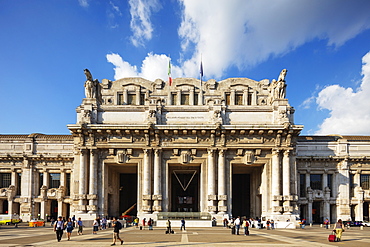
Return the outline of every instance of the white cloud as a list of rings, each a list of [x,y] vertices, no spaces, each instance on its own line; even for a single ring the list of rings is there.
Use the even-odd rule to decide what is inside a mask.
[[[145,41],[149,41],[152,37],[153,27],[150,19],[152,12],[157,12],[160,8],[160,3],[156,0],[129,0],[131,19],[130,27],[131,27],[133,34],[131,38],[133,45],[137,47],[139,46],[143,46]]]
[[[85,7],[89,7],[89,5],[88,0],[78,0],[78,1],[80,5],[81,6],[87,8]]]
[[[178,73],[187,77],[199,77],[199,67],[201,55],[203,63],[205,79],[211,78],[220,79],[229,67],[236,66],[240,69],[254,66],[272,57],[281,56],[314,39],[325,39],[329,46],[339,47],[347,41],[370,27],[370,16],[367,12],[370,8],[370,1],[323,0],[302,0],[298,1],[284,0],[275,1],[265,0],[222,0],[218,1],[210,0],[179,0],[181,6],[182,16],[178,31],[181,42],[180,58],[177,62],[182,71]],[[154,28],[151,19],[152,13],[161,9],[157,0],[130,0],[131,26],[133,34],[131,41],[136,46],[142,46],[151,39]],[[163,75],[159,72],[158,77]]]
[[[370,52],[363,57],[363,63],[362,72],[363,78],[360,86],[354,90],[351,88],[345,88],[338,85],[330,85],[323,89],[318,95],[316,102],[321,109],[326,109],[330,111],[329,117],[324,120],[316,134],[331,134],[335,133],[346,134],[370,134],[370,96]]]
[[[170,59],[167,55],[160,55],[149,53],[143,61],[139,72],[136,66],[131,66],[128,62],[124,61],[120,55],[112,53],[106,56],[108,62],[112,63],[115,67],[115,74],[114,79],[117,80],[126,77],[142,77],[153,81],[158,78],[162,79],[166,81],[168,78],[168,67]],[[171,74],[172,78],[183,77],[183,73],[180,67],[176,66],[171,63]]]
[[[207,77],[221,77],[229,66],[236,66],[241,69],[258,64],[273,56],[280,56],[315,38],[327,39],[329,45],[339,46],[362,31],[370,27],[370,16],[367,12],[370,8],[370,1],[322,0],[307,0],[295,1],[287,0],[273,1],[265,0],[247,1],[243,0],[223,1],[202,0],[204,1],[182,0],[183,12],[182,22],[179,29],[179,34],[182,39],[182,48],[184,53],[189,48],[194,50],[190,59],[184,62],[185,66],[185,74],[197,76],[200,52],[203,56],[203,63],[208,68],[205,72]]]

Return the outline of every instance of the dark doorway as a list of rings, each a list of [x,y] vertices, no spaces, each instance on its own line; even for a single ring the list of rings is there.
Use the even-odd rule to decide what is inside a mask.
[[[4,200],[3,203],[3,210],[2,214],[8,214],[8,200]]]
[[[368,202],[364,202],[363,205],[363,220],[365,221],[369,221],[369,204]]]
[[[137,216],[137,208],[138,207],[134,206],[137,202],[137,174],[129,174],[123,173],[121,174],[120,175],[120,186],[119,191],[120,195],[119,208],[120,217],[124,212],[127,215]]]
[[[57,200],[51,200],[50,210],[50,214],[51,218],[55,219],[56,220],[58,216],[57,213],[58,215],[58,204]]]
[[[321,202],[313,202],[312,207],[312,217],[313,223],[321,223],[324,221],[321,218]]]
[[[242,216],[250,217],[250,174],[233,174],[232,181],[232,217]]]
[[[171,186],[172,184],[171,194],[172,204],[171,202],[173,212],[199,212],[199,202],[198,198],[199,194],[198,195],[199,187],[199,176],[197,170],[173,170],[171,180],[172,181]]]

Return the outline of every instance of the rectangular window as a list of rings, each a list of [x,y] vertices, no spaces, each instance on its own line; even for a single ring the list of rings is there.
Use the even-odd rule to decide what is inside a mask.
[[[333,195],[333,189],[332,182],[333,184],[332,178],[333,180],[333,174],[327,174],[327,186],[330,190],[330,197],[334,196]]]
[[[17,183],[18,181],[17,186],[17,195],[21,195],[21,182],[22,178],[21,180],[22,174],[21,173],[17,173],[18,175],[17,174],[18,178],[18,179]]]
[[[41,188],[43,184],[43,173],[41,173],[43,172],[39,173],[39,180],[38,195],[42,194],[41,193]]]
[[[194,93],[194,105],[198,105],[199,101],[199,94],[198,93]]]
[[[322,190],[322,174],[311,174],[310,177],[310,186],[312,190]]]
[[[226,93],[225,95],[226,99],[225,97],[226,103],[225,101],[226,105],[230,105],[230,97],[231,99],[230,93]]]
[[[366,174],[361,174],[360,177],[360,182],[362,189],[367,190],[369,190],[370,186],[369,188],[369,181],[370,175]]]
[[[145,95],[146,94],[142,93],[140,95],[140,105],[145,105]]]
[[[49,176],[49,188],[59,188],[60,184],[60,173],[50,173]]]
[[[235,105],[243,105],[243,94],[235,94]]]
[[[306,175],[304,174],[300,174],[300,197],[306,197]]]
[[[66,173],[66,185],[65,183],[66,187],[66,196],[70,196],[70,190],[71,186],[70,185],[71,175],[70,173]]]
[[[136,105],[136,93],[128,93],[127,98],[127,104],[130,105]]]
[[[120,105],[124,105],[123,93],[118,93],[117,96],[117,104]]]
[[[172,101],[172,105],[177,105],[177,95],[178,94],[174,93],[172,95],[171,93]]]
[[[247,105],[252,105],[252,93],[248,93]]]
[[[8,188],[11,184],[11,173],[0,173],[0,188]]]
[[[189,105],[189,94],[186,94],[182,93],[181,96],[181,105]]]

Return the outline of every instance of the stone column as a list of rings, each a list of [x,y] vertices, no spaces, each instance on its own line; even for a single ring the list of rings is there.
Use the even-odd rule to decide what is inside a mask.
[[[150,203],[151,197],[151,175],[150,158],[150,154],[151,150],[149,149],[144,149],[143,152],[144,152],[143,163],[143,191],[142,195],[143,201],[142,206],[142,210],[144,213],[148,213],[151,209]]]
[[[162,173],[161,166],[161,156],[162,150],[160,149],[155,149],[154,152],[154,159],[153,178],[154,181],[153,186],[153,198],[154,202],[153,209],[156,212],[162,211],[161,204],[162,198],[161,179],[161,171]]]
[[[97,186],[98,180],[97,180],[98,160],[98,151],[96,150],[91,150],[90,153],[90,164],[89,171],[90,175],[89,182],[89,193],[88,197],[89,201],[89,212],[87,213],[96,213],[97,209],[96,203],[97,201]]]
[[[193,87],[190,91],[189,98],[189,105],[194,105],[194,91]]]
[[[177,92],[177,100],[176,105],[181,105],[181,92],[179,89]]]
[[[243,105],[248,105],[248,90],[243,90]]]
[[[284,214],[291,214],[293,209],[292,210],[291,204],[290,204],[292,200],[290,184],[290,155],[291,151],[289,150],[285,150],[284,152],[282,169],[283,171],[283,188],[284,204],[283,202],[284,208]]]
[[[226,191],[226,179],[225,160],[226,150],[219,150],[218,159],[218,201],[219,199],[218,206],[218,210],[220,214],[225,214],[227,210],[226,202],[227,198]]]
[[[85,203],[86,195],[86,170],[87,155],[88,151],[86,150],[80,150],[80,157],[79,184],[79,213],[85,213],[86,209]]]
[[[215,213],[216,209],[215,205],[214,204],[215,200],[217,200],[215,190],[216,190],[215,186],[215,169],[214,150],[212,149],[208,149],[208,155],[207,170],[208,196],[208,211],[211,213]]]
[[[280,204],[281,197],[280,190],[280,150],[276,149],[272,151],[272,157],[271,164],[272,162],[271,181],[271,187],[273,203],[272,202],[273,208],[273,213],[276,214],[280,214],[281,209]]]
[[[308,224],[312,223],[312,200],[309,200],[308,202],[307,209],[308,213],[307,211],[307,217],[306,221]]]

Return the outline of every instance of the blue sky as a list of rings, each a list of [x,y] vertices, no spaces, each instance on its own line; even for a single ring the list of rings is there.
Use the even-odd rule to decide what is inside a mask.
[[[104,1],[82,0],[0,0],[0,103],[2,107],[0,122],[0,134],[27,134],[34,133],[57,134],[69,134],[66,124],[76,123],[76,108],[84,96],[85,67],[90,70],[94,78],[115,80],[123,77],[140,76],[150,80],[160,78],[167,80],[168,59],[172,61],[172,77],[199,77],[199,63],[202,55],[205,80],[212,79],[220,80],[232,77],[247,77],[255,80],[276,79],[282,69],[287,68],[287,98],[295,110],[295,123],[305,125],[302,134],[337,134],[370,135],[370,1],[364,0],[269,0],[202,0],[171,0],[163,1],[155,0]]]

